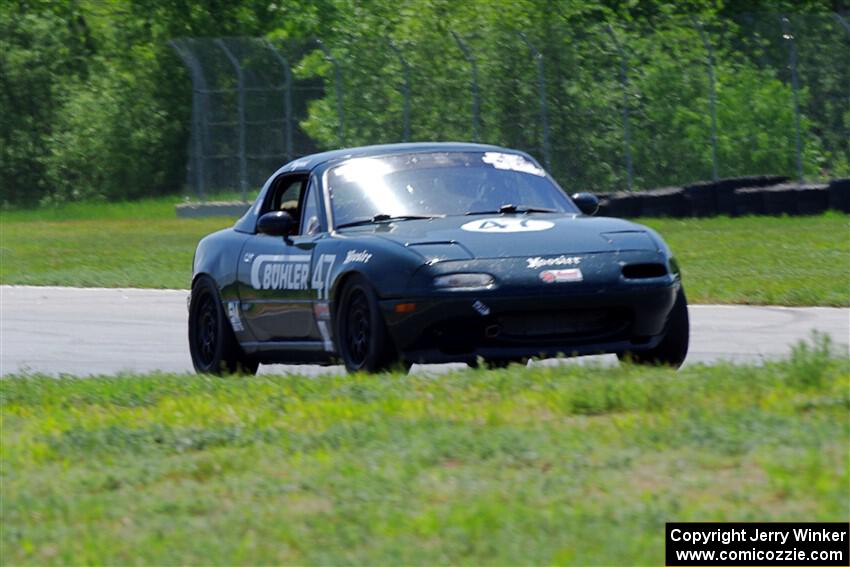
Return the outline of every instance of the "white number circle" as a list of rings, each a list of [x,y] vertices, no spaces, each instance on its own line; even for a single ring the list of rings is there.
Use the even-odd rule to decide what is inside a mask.
[[[551,229],[554,225],[552,222],[526,218],[500,217],[496,218],[491,218],[479,219],[465,223],[461,228],[467,231],[489,233],[507,233],[522,232],[541,231]]]

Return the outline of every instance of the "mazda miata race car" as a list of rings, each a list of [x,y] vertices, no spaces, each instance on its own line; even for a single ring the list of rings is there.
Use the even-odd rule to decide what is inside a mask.
[[[599,205],[594,195],[579,193],[570,198],[531,156],[518,151],[489,145],[450,143],[420,143],[363,147],[310,155],[284,165],[268,179],[251,208],[234,226],[202,238],[195,253],[189,308],[189,343],[194,366],[199,373],[256,372],[259,363],[342,364],[350,371],[380,371],[396,364],[462,362],[497,366],[534,357],[612,353],[639,362],[681,366],[688,351],[689,326],[686,300],[677,264],[665,242],[651,229],[621,219],[592,217]]]

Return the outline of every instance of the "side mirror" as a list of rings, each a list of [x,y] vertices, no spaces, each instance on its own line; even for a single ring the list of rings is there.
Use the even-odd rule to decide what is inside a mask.
[[[571,198],[582,213],[589,216],[595,215],[599,208],[599,199],[594,195],[587,192],[580,192],[572,195]]]
[[[259,219],[257,225],[257,231],[261,233],[273,236],[281,236],[285,237],[290,235],[295,227],[295,222],[291,215],[285,211],[273,211],[263,214]]]

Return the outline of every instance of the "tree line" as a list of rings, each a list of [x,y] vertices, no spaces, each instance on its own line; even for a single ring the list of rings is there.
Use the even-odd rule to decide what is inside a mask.
[[[721,176],[749,173],[794,174],[796,165],[794,96],[799,106],[803,172],[812,178],[850,175],[850,38],[831,15],[841,7],[826,1],[758,0],[618,1],[488,0],[371,0],[126,0],[122,2],[3,0],[0,15],[0,205],[27,206],[82,199],[129,199],[180,192],[185,183],[192,100],[190,76],[167,41],[180,37],[257,36],[285,44],[309,45],[319,37],[341,64],[344,98],[337,102],[332,65],[318,48],[303,49],[293,69],[297,81],[322,81],[326,87],[312,93],[299,126],[314,148],[400,141],[404,135],[404,79],[409,81],[409,137],[413,140],[471,139],[523,148],[544,160],[538,52],[542,64],[551,169],[565,187],[602,190],[627,186],[627,153],[637,188],[710,179],[715,158]],[[789,14],[796,51],[798,88],[795,94],[779,14]],[[480,98],[478,130],[473,132],[470,53],[475,60]],[[706,37],[710,39],[716,117],[713,137]],[[339,140],[339,101],[345,116],[344,140]]]

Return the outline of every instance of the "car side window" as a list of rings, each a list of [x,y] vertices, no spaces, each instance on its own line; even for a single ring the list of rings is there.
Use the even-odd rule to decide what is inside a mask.
[[[265,205],[260,214],[276,211],[284,211],[288,213],[294,221],[294,227],[300,227],[302,215],[301,216],[300,204],[307,185],[307,177],[303,175],[288,175],[276,180],[274,185],[265,201]],[[297,228],[293,233],[297,233]]]
[[[318,198],[318,193],[314,183],[310,183],[303,201],[302,208],[301,228],[300,235],[314,235],[321,231],[321,222],[319,217]]]

